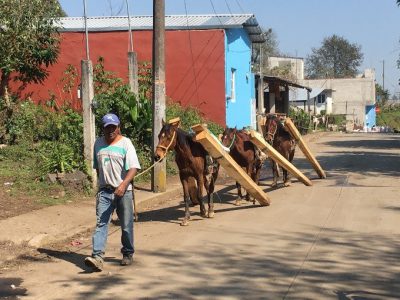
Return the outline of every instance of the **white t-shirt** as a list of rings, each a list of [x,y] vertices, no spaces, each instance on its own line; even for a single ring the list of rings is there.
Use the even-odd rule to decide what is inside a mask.
[[[141,169],[137,156],[136,151],[130,139],[123,137],[118,141],[111,145],[106,143],[104,136],[97,139],[94,146],[94,160],[93,167],[99,170],[99,174],[98,183],[100,188],[107,186],[118,187],[122,182],[131,168]],[[132,186],[130,183],[127,190],[132,190]]]

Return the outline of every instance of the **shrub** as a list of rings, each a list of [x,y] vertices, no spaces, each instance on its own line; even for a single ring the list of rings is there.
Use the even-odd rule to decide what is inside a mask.
[[[306,113],[303,109],[298,109],[296,110],[290,107],[289,112],[289,116],[293,121],[294,124],[302,135],[307,134],[311,129],[311,124],[310,115]]]

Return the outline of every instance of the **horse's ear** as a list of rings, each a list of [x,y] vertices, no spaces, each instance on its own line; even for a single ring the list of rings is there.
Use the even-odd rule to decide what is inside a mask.
[[[162,120],[162,126],[164,126],[166,124],[163,118]]]
[[[218,135],[219,142],[220,141],[222,141],[223,134],[222,133]]]

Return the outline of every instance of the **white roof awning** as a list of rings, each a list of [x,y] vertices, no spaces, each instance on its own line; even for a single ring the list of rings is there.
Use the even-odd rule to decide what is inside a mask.
[[[219,29],[244,28],[249,35],[250,39],[253,43],[265,42],[265,37],[254,15],[252,14],[222,14],[220,15],[171,15],[165,16],[165,26],[167,30],[183,30]],[[87,20],[88,31],[92,32],[117,31],[124,31],[129,29],[128,16],[111,16],[109,17],[88,17]],[[61,32],[81,32],[85,31],[84,22],[84,17],[65,17],[60,19],[58,24]],[[130,16],[131,30],[153,30],[153,16]]]

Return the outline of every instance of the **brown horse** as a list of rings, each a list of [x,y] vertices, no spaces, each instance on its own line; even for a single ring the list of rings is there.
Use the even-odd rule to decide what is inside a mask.
[[[280,119],[278,115],[268,113],[265,126],[265,140],[270,144],[283,156],[290,162],[292,162],[295,152],[296,143],[289,133],[285,128]],[[279,172],[277,163],[270,159],[272,168],[273,178],[272,187],[276,187],[278,182]],[[289,186],[291,183],[290,175],[286,169],[283,169],[283,182],[284,186]]]
[[[155,153],[155,160],[157,161],[163,158],[169,149],[175,149],[175,158],[179,171],[180,178],[183,188],[185,207],[185,217],[181,223],[182,227],[187,225],[190,218],[189,201],[193,188],[197,189],[197,200],[200,205],[200,213],[202,217],[207,217],[212,218],[214,214],[213,193],[219,169],[219,163],[213,164],[212,159],[201,144],[192,140],[192,136],[179,128],[179,123],[167,124],[163,122],[163,126],[158,136],[159,140]],[[208,215],[202,200],[203,193],[203,186],[205,187],[208,199]]]
[[[258,185],[260,172],[262,166],[262,162],[257,152],[256,146],[251,142],[249,137],[247,133],[243,130],[238,130],[235,128],[226,128],[222,135],[222,144],[230,149],[230,155],[246,172],[253,180]],[[235,201],[235,205],[240,205],[242,199],[244,198],[242,194],[240,182],[236,182],[237,189],[239,198]],[[250,197],[249,193],[246,190],[246,200],[249,201]],[[253,198],[253,204],[256,202]]]

